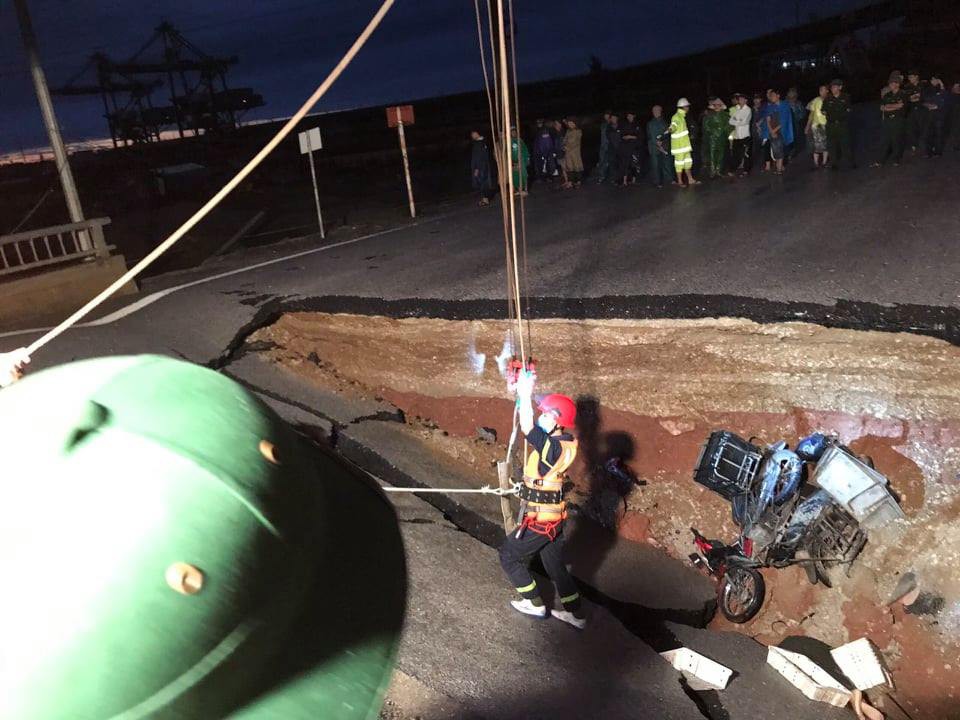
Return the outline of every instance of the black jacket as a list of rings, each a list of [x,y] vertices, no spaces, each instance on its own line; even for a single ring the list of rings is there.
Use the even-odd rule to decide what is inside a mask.
[[[491,168],[489,147],[485,138],[472,141],[471,162],[471,175],[475,183],[485,183],[490,180],[490,172]]]

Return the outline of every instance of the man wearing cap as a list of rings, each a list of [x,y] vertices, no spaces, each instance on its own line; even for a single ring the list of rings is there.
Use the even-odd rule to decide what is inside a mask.
[[[683,180],[685,172],[687,180],[687,185],[696,185],[701,184],[694,177],[692,171],[693,163],[692,150],[686,118],[691,103],[685,98],[680,98],[677,103],[677,110],[672,118],[669,128],[671,140],[671,153],[674,159],[674,165],[677,177],[676,184],[680,187],[685,187]]]
[[[832,170],[838,170],[841,157],[851,169],[856,167],[852,152],[849,125],[849,116],[851,112],[851,104],[849,96],[843,92],[843,81],[835,78],[830,85],[830,92],[824,100],[821,110],[826,118],[827,147],[830,158],[830,166]]]
[[[904,136],[907,99],[901,88],[902,76],[897,72],[892,72],[889,78],[888,84],[881,93],[880,107],[882,118],[882,142],[880,155],[874,166],[879,167],[892,158],[894,166],[898,166],[901,162],[904,150]]]
[[[909,70],[907,74],[907,82],[903,83],[902,90],[907,100],[905,133],[912,151],[916,152],[924,136],[925,108],[921,105],[922,91],[919,73],[915,70]]]
[[[747,99],[745,95],[737,92],[734,96],[736,105],[731,109],[728,123],[733,127],[733,146],[732,169],[739,175],[743,176],[749,171],[751,136],[750,128],[752,116],[751,108],[747,104]]]

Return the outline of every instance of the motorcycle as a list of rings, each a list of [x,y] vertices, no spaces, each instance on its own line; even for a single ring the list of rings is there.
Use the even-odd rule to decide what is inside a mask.
[[[733,545],[707,538],[691,527],[697,552],[690,557],[694,564],[707,570],[718,582],[718,608],[729,621],[742,624],[755,616],[762,606],[766,588],[760,569],[802,564],[810,582],[832,587],[837,569],[846,566],[847,570],[868,541],[864,525],[878,526],[903,515],[897,503],[886,489],[887,480],[873,469],[869,458],[859,458],[836,439],[817,434],[801,441],[794,452],[781,442],[762,448],[728,431],[713,432],[701,451],[693,479],[731,501],[733,519],[741,530]],[[862,488],[857,496],[848,495],[850,486]],[[812,482],[807,482],[811,467],[815,467]]]
[[[719,540],[712,540],[705,537],[695,528],[691,527],[697,552],[689,557],[695,566],[704,568],[719,581],[718,590],[718,606],[725,617],[733,623],[744,623],[757,614],[762,605],[765,594],[765,585],[763,577],[759,571],[760,564],[748,557],[739,541],[734,545],[728,545]]]

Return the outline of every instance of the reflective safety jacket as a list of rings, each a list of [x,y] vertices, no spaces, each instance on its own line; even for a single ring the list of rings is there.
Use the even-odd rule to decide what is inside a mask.
[[[693,152],[689,137],[689,133],[686,122],[686,113],[678,109],[671,119],[671,123],[669,128],[671,140],[671,153],[674,155],[681,155]]]
[[[554,522],[566,518],[565,504],[563,497],[563,484],[566,470],[571,466],[576,456],[578,445],[575,438],[568,434],[547,436],[541,448],[533,447],[524,467],[523,483],[518,494],[527,504],[527,517],[537,522]],[[551,439],[558,441],[562,451],[553,464],[548,461]],[[549,469],[541,475],[541,465],[545,466]]]

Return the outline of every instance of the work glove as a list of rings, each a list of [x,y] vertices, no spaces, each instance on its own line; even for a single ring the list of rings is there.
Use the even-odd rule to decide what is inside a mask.
[[[6,353],[0,353],[0,388],[6,387],[16,381],[22,376],[23,366],[30,362],[30,358],[25,347]]]
[[[519,372],[516,384],[516,390],[518,398],[529,398],[532,396],[534,387],[536,382],[536,372],[525,369]]]

